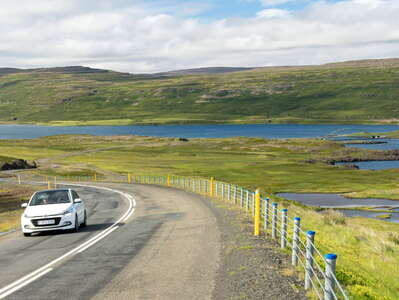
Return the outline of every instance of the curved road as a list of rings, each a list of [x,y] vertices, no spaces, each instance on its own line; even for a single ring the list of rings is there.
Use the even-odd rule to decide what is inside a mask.
[[[210,299],[220,259],[220,236],[214,215],[201,200],[200,196],[174,189],[154,186],[118,184],[101,184],[114,190],[91,187],[73,187],[85,201],[89,216],[88,225],[77,233],[47,233],[25,238],[20,231],[0,237],[0,299]]]

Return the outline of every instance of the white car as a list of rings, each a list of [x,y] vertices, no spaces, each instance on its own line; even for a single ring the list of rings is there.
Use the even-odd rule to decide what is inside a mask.
[[[75,191],[70,189],[56,189],[54,190],[46,190],[37,192],[33,194],[29,202],[21,205],[25,210],[21,217],[21,225],[22,231],[25,236],[29,236],[35,232],[39,232],[55,230],[67,230],[78,231],[80,226],[86,226],[87,215],[84,203]]]

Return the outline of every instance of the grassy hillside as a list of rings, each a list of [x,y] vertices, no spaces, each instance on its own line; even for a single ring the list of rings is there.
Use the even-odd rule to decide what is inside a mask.
[[[133,75],[108,71],[71,69],[67,68],[28,70],[23,72],[9,73],[0,76],[0,122],[20,122],[74,124],[84,123],[95,124],[172,123],[243,122],[247,123],[266,122],[350,122],[354,123],[399,122],[399,59],[384,60],[350,62],[318,66],[261,68],[253,70],[220,74],[163,76],[159,75]]]

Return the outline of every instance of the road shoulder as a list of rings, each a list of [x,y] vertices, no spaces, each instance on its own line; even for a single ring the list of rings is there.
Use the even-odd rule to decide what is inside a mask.
[[[294,271],[289,264],[289,258],[281,252],[277,243],[262,236],[258,238],[252,235],[253,229],[251,223],[242,211],[228,207],[219,201],[203,198],[203,200],[217,218],[218,227],[221,234],[221,259],[220,266],[217,273],[212,299],[216,300],[223,299],[285,299],[307,299],[304,291],[301,287],[301,283],[294,274]]]

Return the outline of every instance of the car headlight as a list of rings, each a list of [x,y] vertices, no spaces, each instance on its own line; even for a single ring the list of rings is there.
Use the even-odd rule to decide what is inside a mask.
[[[27,218],[31,218],[34,217],[25,213],[22,215]]]
[[[63,215],[67,215],[73,213],[73,207],[70,207],[70,208],[64,211],[63,214]]]

